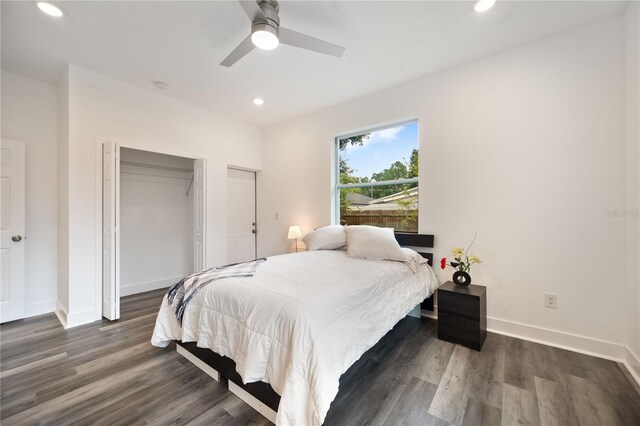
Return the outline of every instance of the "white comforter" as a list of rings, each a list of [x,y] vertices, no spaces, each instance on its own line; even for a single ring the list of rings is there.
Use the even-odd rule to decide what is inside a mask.
[[[322,423],[338,390],[340,376],[401,319],[438,287],[436,276],[428,265],[420,264],[415,274],[405,263],[349,258],[344,251],[312,251],[271,257],[261,265],[254,277],[225,279],[213,282],[202,289],[186,309],[182,329],[178,325],[165,297],[157,319],[152,339],[152,345],[164,347],[172,340],[195,341],[199,347],[208,348],[235,361],[244,383],[259,381],[268,382],[281,397],[276,420],[277,425],[318,425]]]

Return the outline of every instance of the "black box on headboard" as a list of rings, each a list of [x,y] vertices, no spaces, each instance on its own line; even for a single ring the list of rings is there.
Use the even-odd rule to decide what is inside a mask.
[[[395,235],[396,239],[401,246],[408,246],[426,248],[434,248],[434,235],[428,234],[404,233],[396,232]]]
[[[399,244],[400,245],[406,247],[412,247],[425,258],[427,258],[430,266],[434,267],[433,260],[433,253],[425,252],[419,249],[425,248],[430,249],[434,247],[434,235],[428,234],[424,234],[404,233],[396,232],[395,237]]]

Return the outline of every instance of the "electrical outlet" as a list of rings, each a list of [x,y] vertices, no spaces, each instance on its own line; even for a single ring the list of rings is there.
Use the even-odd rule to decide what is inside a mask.
[[[557,309],[557,294],[545,293],[545,307]]]

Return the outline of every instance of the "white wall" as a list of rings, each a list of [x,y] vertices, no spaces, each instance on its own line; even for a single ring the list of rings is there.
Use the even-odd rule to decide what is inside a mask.
[[[259,255],[270,255],[286,251],[288,225],[300,224],[304,232],[332,222],[332,154],[334,135],[413,117],[419,118],[420,168],[419,232],[436,234],[436,258],[448,255],[451,247],[469,243],[475,232],[479,233],[474,252],[485,262],[473,269],[473,280],[488,287],[488,323],[492,329],[620,358],[628,339],[624,258],[625,221],[606,216],[608,211],[625,206],[625,54],[623,16],[617,16],[459,66],[265,129],[264,171],[259,175]],[[557,293],[559,309],[544,308],[544,292]],[[441,282],[451,278],[451,271],[438,272]]]
[[[97,179],[99,166],[97,138],[104,138],[120,142],[126,142],[127,146],[178,155],[203,157],[207,159],[207,266],[223,264],[226,258],[226,210],[225,205],[227,164],[253,169],[262,169],[261,129],[176,100],[152,91],[133,86],[85,69],[69,65],[69,179],[68,192],[69,214],[69,286],[67,326],[73,326],[97,319],[99,315],[99,286],[101,271],[99,210],[100,183]]]
[[[30,316],[53,311],[56,299],[57,263],[56,255],[57,235],[57,117],[58,111],[56,86],[2,71],[1,76],[1,137],[25,142],[26,154],[26,230],[24,243],[26,247],[25,300],[25,315]]]
[[[185,158],[157,154],[121,148],[120,219],[120,275],[121,295],[123,296],[170,286],[186,275],[194,272],[193,245],[193,189],[187,194],[193,175],[193,161]],[[149,168],[148,165],[162,166],[167,168]],[[189,173],[173,169],[191,170]]]
[[[627,273],[629,322],[629,346],[634,356],[629,356],[628,362],[634,369],[637,377],[640,377],[640,228],[639,224],[640,194],[640,107],[640,30],[640,5],[636,2],[632,2],[629,6],[626,13],[626,97],[627,167],[627,200],[625,213],[627,242]]]
[[[57,188],[57,211],[58,215],[57,222],[58,239],[57,244],[58,274],[56,312],[61,321],[65,324],[68,308],[68,294],[69,259],[68,255],[69,239],[69,199],[68,195],[69,183],[69,79],[68,70],[65,70],[58,83],[58,138],[57,163],[58,167]]]

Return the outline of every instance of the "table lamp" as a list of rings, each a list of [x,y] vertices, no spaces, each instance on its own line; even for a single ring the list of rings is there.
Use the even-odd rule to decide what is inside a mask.
[[[297,246],[298,239],[302,237],[301,228],[297,225],[292,225],[294,226],[290,226],[288,233],[288,239],[294,239],[295,241],[295,245],[296,253],[298,250],[298,244]]]

